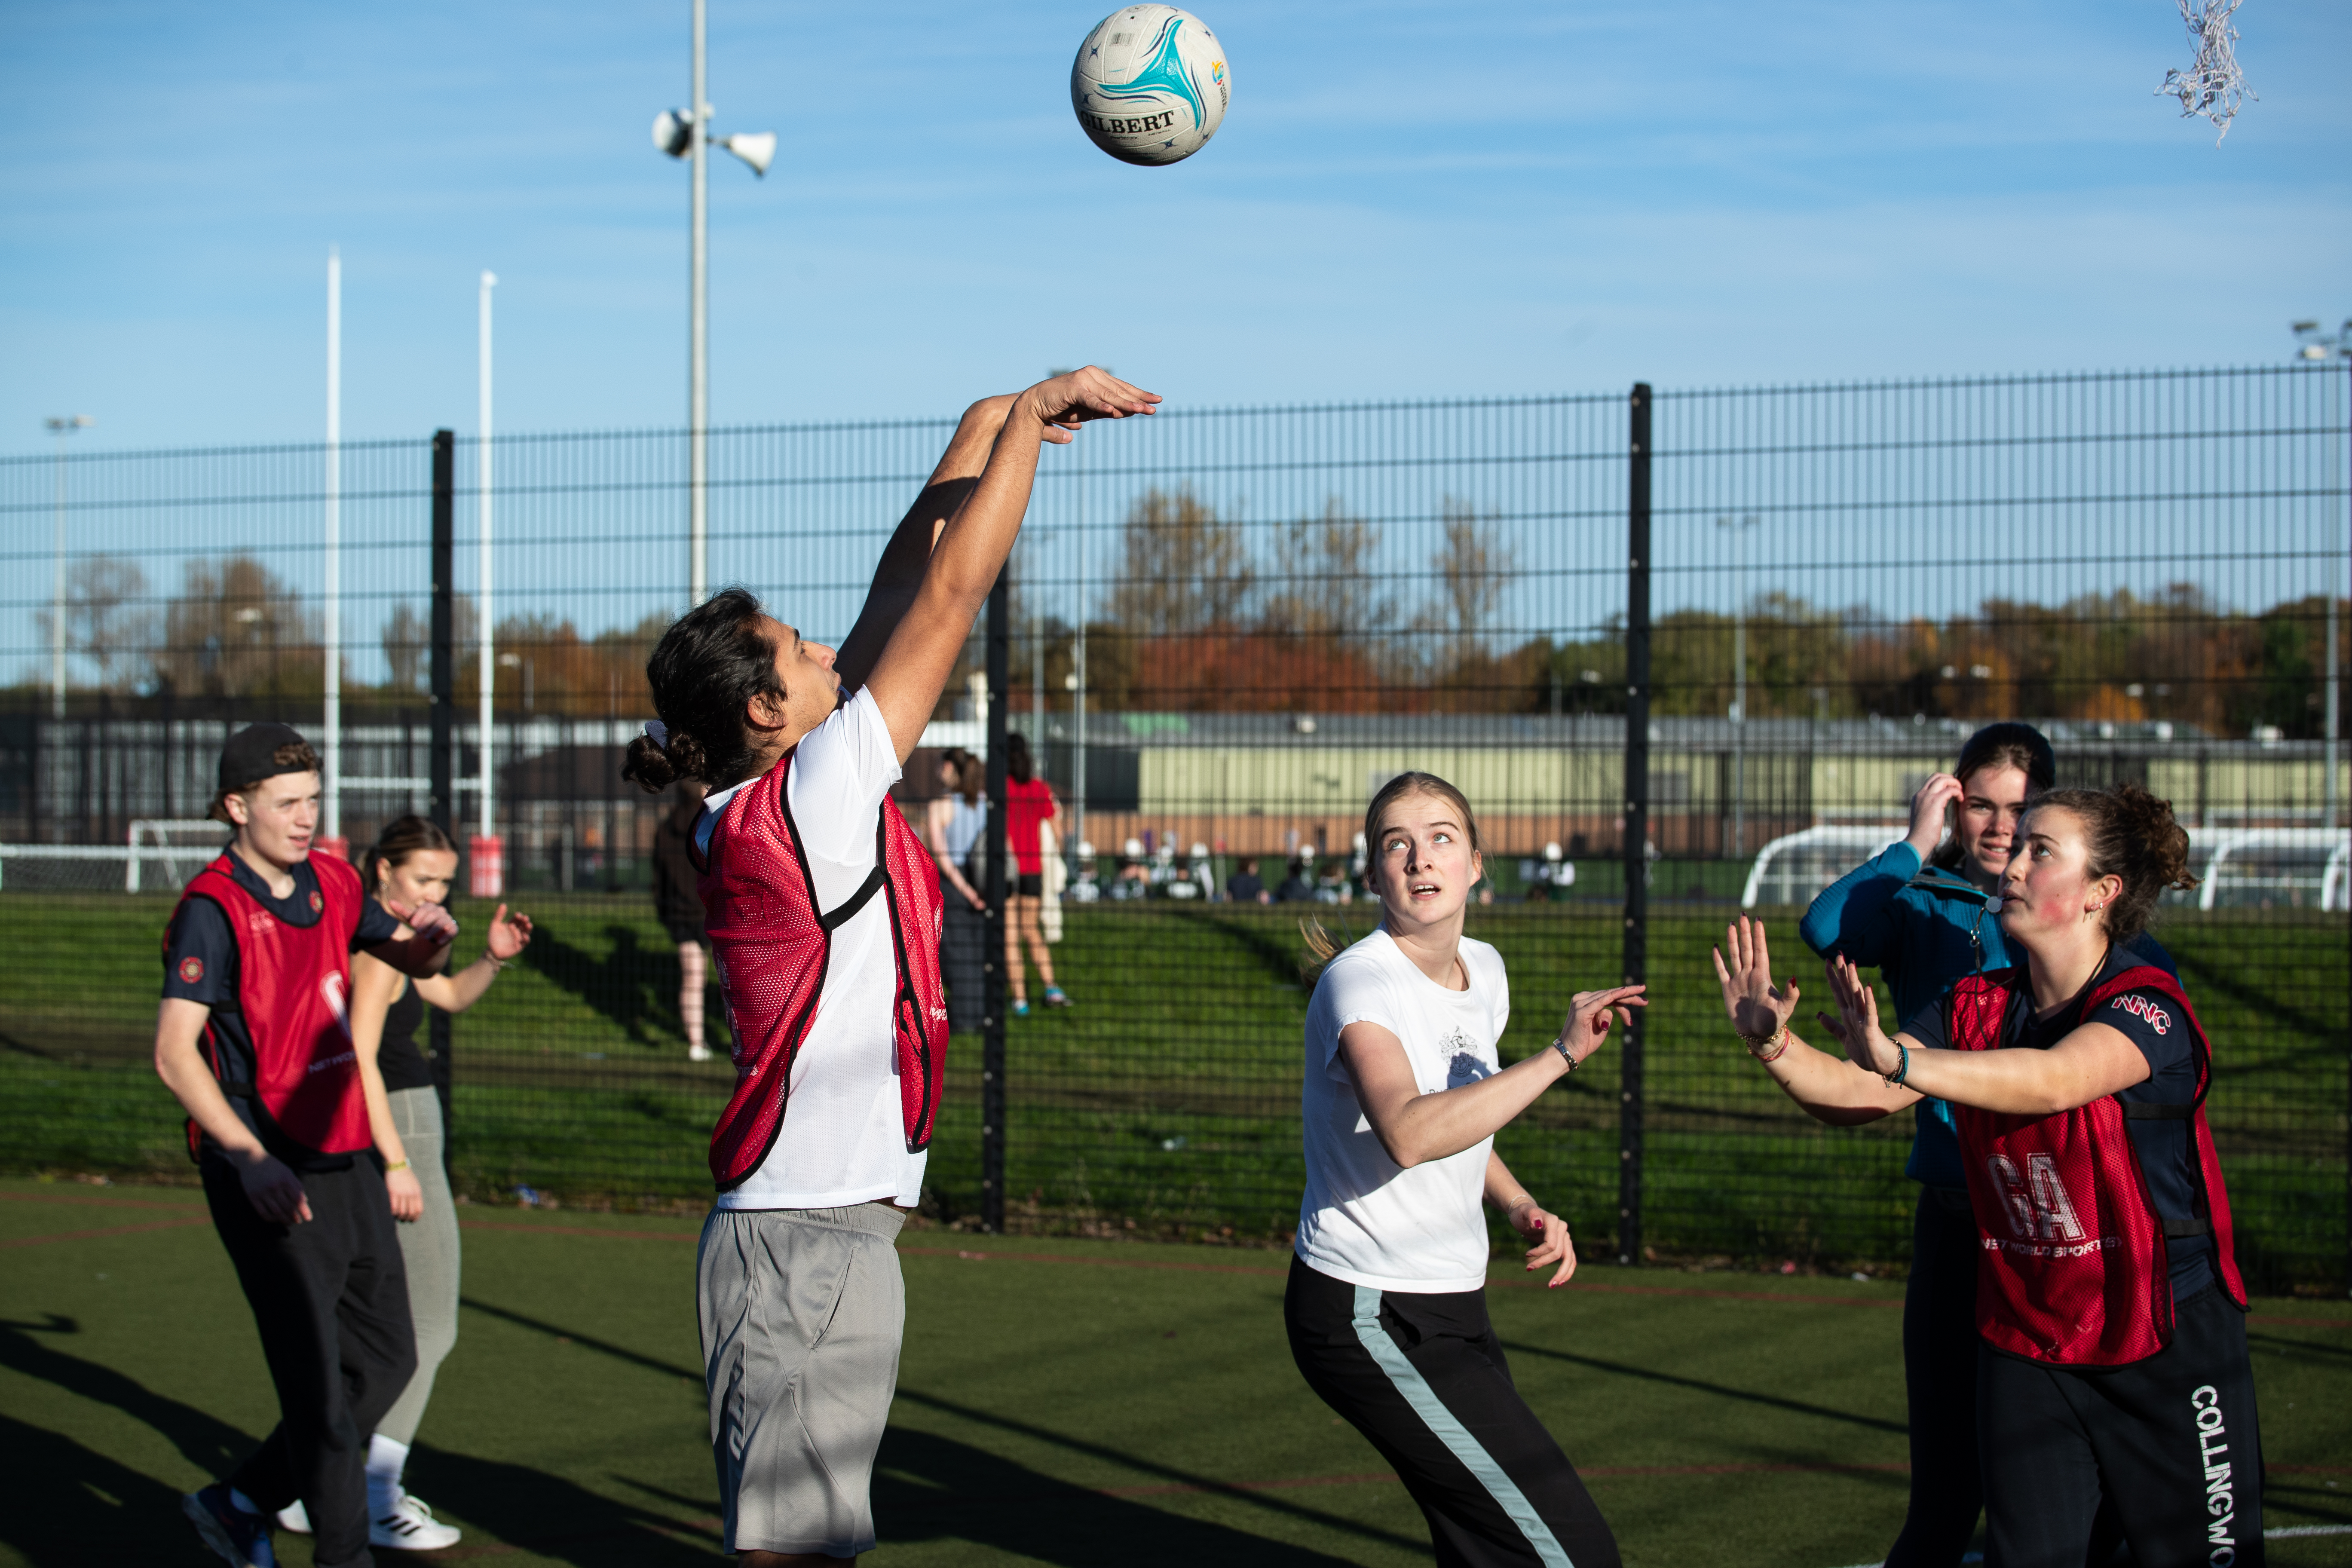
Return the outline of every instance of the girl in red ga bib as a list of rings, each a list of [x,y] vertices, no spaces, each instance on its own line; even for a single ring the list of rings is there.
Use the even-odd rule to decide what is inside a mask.
[[[1732,931],[1732,963],[1717,962],[1741,1034],[1799,1101],[1859,1122],[1931,1096],[1952,1104],[1982,1255],[1978,1290],[1979,1451],[1986,1497],[1989,1559],[2011,1568],[2079,1568],[2101,1499],[2113,1500],[2135,1561],[2145,1568],[2243,1568],[2263,1563],[2260,1438],[2225,1185],[2202,1108],[2212,1072],[2211,1045],[2179,982],[2126,953],[2167,888],[2189,888],[2187,837],[2166,803],[2128,783],[2107,789],[2053,791],[2030,806],[1999,889],[2001,932],[2018,965],[1965,979],[1888,1038],[1866,981],[1842,959],[1828,965],[1839,1015],[1822,1020],[1848,1050],[1846,1062],[1801,1046],[1787,1033],[1798,987],[1773,988],[1760,928]]]

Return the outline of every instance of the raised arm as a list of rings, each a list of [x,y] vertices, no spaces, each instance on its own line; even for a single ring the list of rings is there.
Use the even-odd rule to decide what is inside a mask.
[[[1391,1159],[1403,1169],[1460,1153],[1507,1125],[1555,1081],[1572,1069],[1559,1049],[1547,1047],[1483,1079],[1433,1092],[1421,1092],[1400,1037],[1381,1025],[1359,1021],[1340,1030],[1339,1051],[1370,1127]],[[1559,1037],[1579,1064],[1601,1046],[1614,1020],[1630,1021],[1629,1008],[1647,1005],[1638,984],[1576,994]]]
[[[986,459],[966,494],[940,527],[911,595],[903,597],[906,570],[931,521],[915,513],[893,539],[874,588],[883,603],[870,603],[835,660],[845,690],[861,683],[871,692],[887,724],[902,764],[918,744],[979,613],[1009,555],[1028,504],[1041,441],[1066,444],[1080,422],[1152,412],[1158,398],[1091,366],[1037,384],[1011,401],[989,444]],[[993,415],[982,404],[965,416],[975,444]]]
[[[1917,1093],[1990,1111],[2038,1118],[2068,1110],[2145,1081],[2151,1074],[2147,1058],[2123,1032],[2100,1022],[2079,1026],[2051,1048],[1964,1051],[1927,1048],[1906,1033],[1888,1038],[1880,1028],[1874,994],[1851,965],[1832,959],[1829,975],[1840,1015],[1824,1020],[1858,1066],[1874,1074],[1900,1074],[1904,1087]]]
[[[1910,1089],[1889,1087],[1879,1075],[1805,1045],[1789,1027],[1802,993],[1792,978],[1783,986],[1774,984],[1765,928],[1743,914],[1727,931],[1725,944],[1713,952],[1716,967],[1731,1026],[1778,1086],[1813,1118],[1832,1125],[1853,1125],[1875,1121],[1916,1102],[1922,1096]]]

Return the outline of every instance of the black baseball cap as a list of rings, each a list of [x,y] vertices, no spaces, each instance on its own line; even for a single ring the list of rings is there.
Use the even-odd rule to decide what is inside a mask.
[[[218,786],[223,795],[243,790],[268,778],[289,773],[310,771],[312,764],[286,764],[278,763],[275,754],[284,746],[306,744],[303,737],[290,726],[274,722],[258,722],[234,734],[226,744],[219,759]]]

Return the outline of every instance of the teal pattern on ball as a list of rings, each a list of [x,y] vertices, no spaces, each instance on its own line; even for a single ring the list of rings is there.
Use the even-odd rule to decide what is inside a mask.
[[[1205,124],[1204,108],[1198,89],[1183,68],[1176,43],[1185,18],[1170,18],[1146,68],[1129,82],[1115,85],[1099,81],[1091,85],[1095,94],[1105,99],[1142,97],[1160,92],[1171,92],[1183,99],[1192,108],[1194,130]]]

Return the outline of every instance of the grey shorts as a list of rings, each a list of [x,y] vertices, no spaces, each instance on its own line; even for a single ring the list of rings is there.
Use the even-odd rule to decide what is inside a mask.
[[[869,1480],[895,1390],[904,1321],[904,1288],[894,1244],[904,1216],[887,1205],[864,1204],[838,1209],[712,1211],[702,1230],[698,1257],[698,1304],[716,1468],[724,1512],[725,1549],[851,1557],[875,1548]]]

